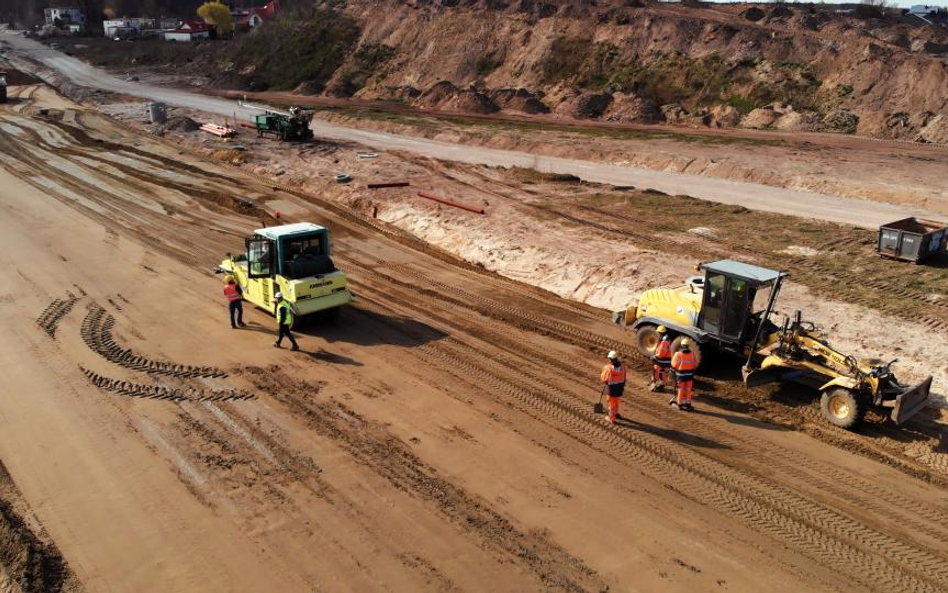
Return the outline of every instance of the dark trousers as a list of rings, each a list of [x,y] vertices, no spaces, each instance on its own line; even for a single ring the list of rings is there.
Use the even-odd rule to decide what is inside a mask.
[[[290,330],[290,326],[283,324],[279,324],[279,333],[278,338],[276,342],[277,346],[281,344],[284,336],[288,338],[291,343],[294,347],[298,347],[297,343],[295,339]]]
[[[229,303],[229,310],[231,325],[232,327],[236,327],[239,325],[243,325],[242,316],[243,313],[242,308],[242,301],[238,300]],[[236,321],[235,318],[235,312],[236,314]]]

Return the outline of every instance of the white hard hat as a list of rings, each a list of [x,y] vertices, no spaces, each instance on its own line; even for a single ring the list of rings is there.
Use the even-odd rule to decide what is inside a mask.
[[[281,299],[283,298],[283,294],[280,292],[278,292],[274,294],[275,299]]]
[[[613,350],[608,353],[607,356],[608,359],[616,359],[619,357],[618,356],[617,352]]]

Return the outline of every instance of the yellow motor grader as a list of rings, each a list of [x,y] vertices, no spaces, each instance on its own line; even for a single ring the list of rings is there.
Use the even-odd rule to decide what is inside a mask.
[[[822,392],[821,407],[824,417],[832,424],[848,429],[857,424],[869,407],[891,407],[891,420],[901,425],[924,407],[930,392],[932,377],[912,386],[901,385],[890,369],[895,360],[885,363],[875,359],[859,359],[834,349],[813,324],[803,320],[799,312],[779,326],[770,321],[781,285],[788,274],[732,260],[723,260],[698,265],[704,276],[690,277],[682,287],[649,289],[624,310],[612,314],[616,323],[635,331],[637,350],[650,357],[658,341],[657,326],[663,325],[676,336],[671,349],[677,351],[683,338],[688,337],[699,360],[711,348],[747,359],[742,371],[745,383],[752,387],[776,381],[794,381],[815,387]]]

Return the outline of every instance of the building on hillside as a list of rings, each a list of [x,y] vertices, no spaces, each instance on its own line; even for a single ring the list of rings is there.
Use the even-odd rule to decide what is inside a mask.
[[[909,8],[908,13],[914,15],[927,16],[931,15],[932,16],[936,15],[939,11],[940,7],[936,6],[924,5],[913,5]]]
[[[255,28],[274,15],[279,11],[279,7],[278,0],[271,0],[262,7],[255,7],[248,10],[237,11],[233,13],[236,28],[245,30]]]
[[[210,39],[210,30],[206,23],[202,20],[184,20],[174,29],[163,32],[165,41],[173,41],[188,42],[207,39]]]
[[[72,23],[82,25],[86,24],[86,18],[84,13],[81,9],[73,7],[53,7],[44,9],[44,18],[46,24],[55,26],[64,25]]]
[[[143,30],[155,28],[155,24],[154,19],[142,18],[139,17],[133,18],[124,17],[119,19],[103,20],[103,27],[104,35],[109,38],[126,38],[140,36]]]

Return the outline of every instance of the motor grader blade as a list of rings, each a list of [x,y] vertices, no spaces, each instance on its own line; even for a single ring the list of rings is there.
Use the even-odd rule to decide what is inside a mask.
[[[744,382],[747,386],[752,388],[775,382],[780,381],[786,369],[779,367],[772,367],[764,369],[753,369],[745,366],[741,369]]]
[[[901,394],[897,396],[895,406],[891,414],[891,418],[897,425],[901,425],[925,407],[930,393],[932,378],[930,375],[928,378],[919,383],[904,390]]]

